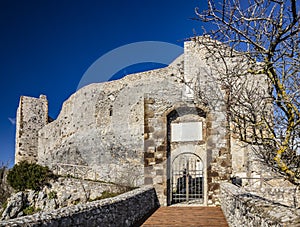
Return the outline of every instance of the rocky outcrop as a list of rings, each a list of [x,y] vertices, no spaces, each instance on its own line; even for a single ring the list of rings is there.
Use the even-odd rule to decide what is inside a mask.
[[[45,212],[40,212],[30,216],[22,217],[17,218],[5,221],[0,221],[0,227],[13,226],[45,226],[49,227],[66,226],[109,226],[113,227],[126,226],[140,226],[141,221],[159,207],[159,205],[155,190],[152,186],[147,186],[145,187],[139,188],[115,197],[92,202],[84,203]]]
[[[24,193],[22,192],[18,192],[8,199],[7,206],[2,215],[2,220],[5,220],[17,217],[20,213],[20,217],[22,215],[21,213],[26,203],[26,197]]]
[[[62,177],[57,180],[50,182],[49,186],[45,186],[41,191],[36,191],[30,190],[23,192],[19,192],[10,197],[8,200],[6,208],[2,214],[1,220],[6,220],[34,213],[40,211],[50,211],[59,208],[65,207],[99,199],[104,194],[118,194],[126,191],[128,189],[126,187],[113,184],[96,182],[76,179],[70,178],[64,178]]]

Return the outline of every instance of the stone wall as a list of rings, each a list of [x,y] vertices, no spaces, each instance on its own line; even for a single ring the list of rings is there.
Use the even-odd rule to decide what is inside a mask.
[[[243,187],[246,192],[252,194],[253,194],[266,199],[274,203],[278,203],[283,205],[286,206],[300,208],[300,193],[299,188],[298,190],[296,186],[261,186],[263,187],[255,188],[247,187]]]
[[[132,186],[139,186],[145,184],[154,185],[158,193],[161,204],[167,205],[167,198],[170,194],[171,162],[175,156],[185,152],[196,154],[204,163],[204,205],[219,205],[218,195],[220,190],[220,183],[229,180],[232,172],[239,173],[247,170],[244,165],[239,163],[245,153],[239,152],[239,148],[235,146],[237,157],[232,159],[231,147],[234,143],[230,136],[228,128],[229,124],[226,114],[224,99],[226,92],[217,82],[219,63],[207,53],[207,49],[204,45],[194,41],[185,42],[184,55],[177,58],[172,64],[165,68],[129,75],[119,80],[89,85],[77,91],[66,100],[57,119],[41,128],[38,133],[38,157],[35,156],[39,164],[45,165],[51,168],[67,164],[85,169],[92,174],[86,174],[87,179],[92,175],[92,179]],[[195,141],[183,141],[170,143],[170,125],[174,119],[177,123],[202,122],[203,139]],[[171,112],[176,112],[178,117],[172,119]],[[205,97],[199,98],[199,90]]]
[[[289,226],[300,226],[300,209],[291,208],[281,204],[257,195],[248,192],[232,184],[228,183],[221,183],[221,192],[220,196],[221,202],[221,206],[228,223],[230,227],[236,227],[245,226],[249,227],[264,226],[274,226],[278,227]]]
[[[36,162],[38,154],[38,134],[39,130],[45,126],[48,122],[48,102],[46,96],[42,95],[38,98],[22,96],[20,98],[19,106],[17,111],[16,124],[16,134],[15,157],[15,163],[25,160],[32,162]]]
[[[174,64],[166,68],[140,73],[129,75],[119,80],[103,83],[89,85],[81,89],[72,95],[64,104],[58,118],[41,129],[39,133],[39,149],[38,162],[43,165],[52,166],[58,163],[63,163],[87,166],[93,169],[97,174],[97,180],[100,180],[133,186],[139,186],[144,184],[144,94],[148,92],[157,93],[159,97],[170,97],[175,91],[180,90],[180,84],[172,74],[177,75],[181,66]]]
[[[56,226],[111,226],[130,226],[137,225],[143,218],[151,213],[160,206],[154,188],[149,186],[137,189],[112,198],[76,205],[42,213],[37,213],[33,215],[0,222],[0,226],[49,226],[47,227]]]

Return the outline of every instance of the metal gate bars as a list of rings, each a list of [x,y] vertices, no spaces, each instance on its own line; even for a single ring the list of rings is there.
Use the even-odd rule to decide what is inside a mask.
[[[196,155],[192,153],[183,153],[174,158],[172,165],[172,175],[171,179],[172,183],[171,182],[172,187],[171,192],[172,193],[171,200],[171,204],[180,203],[203,203],[203,163],[201,159]]]

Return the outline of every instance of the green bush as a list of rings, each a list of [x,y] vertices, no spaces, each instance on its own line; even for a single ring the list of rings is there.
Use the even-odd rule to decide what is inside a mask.
[[[42,210],[39,208],[35,209],[35,207],[31,206],[29,206],[23,209],[23,213],[26,215],[31,215],[40,211]]]
[[[29,206],[24,209],[23,210],[24,214],[27,215],[31,215],[35,213],[35,208],[33,206]]]
[[[8,173],[7,179],[9,184],[16,190],[18,191],[22,191],[26,189],[38,190],[42,187],[47,184],[50,179],[54,177],[54,176],[48,167],[44,167],[39,165],[35,163],[29,163],[25,161],[22,161],[14,166]]]
[[[2,204],[6,202],[6,201],[10,196],[13,190],[8,184],[6,181],[8,170],[7,166],[1,166],[3,164],[0,164],[0,207],[1,205]]]

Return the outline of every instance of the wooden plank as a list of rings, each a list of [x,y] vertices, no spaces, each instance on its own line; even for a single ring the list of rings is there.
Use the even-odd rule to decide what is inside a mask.
[[[191,226],[221,226],[228,227],[226,220],[222,211],[220,207],[160,207],[157,211],[142,224],[143,227],[156,226],[180,226],[184,227]]]

